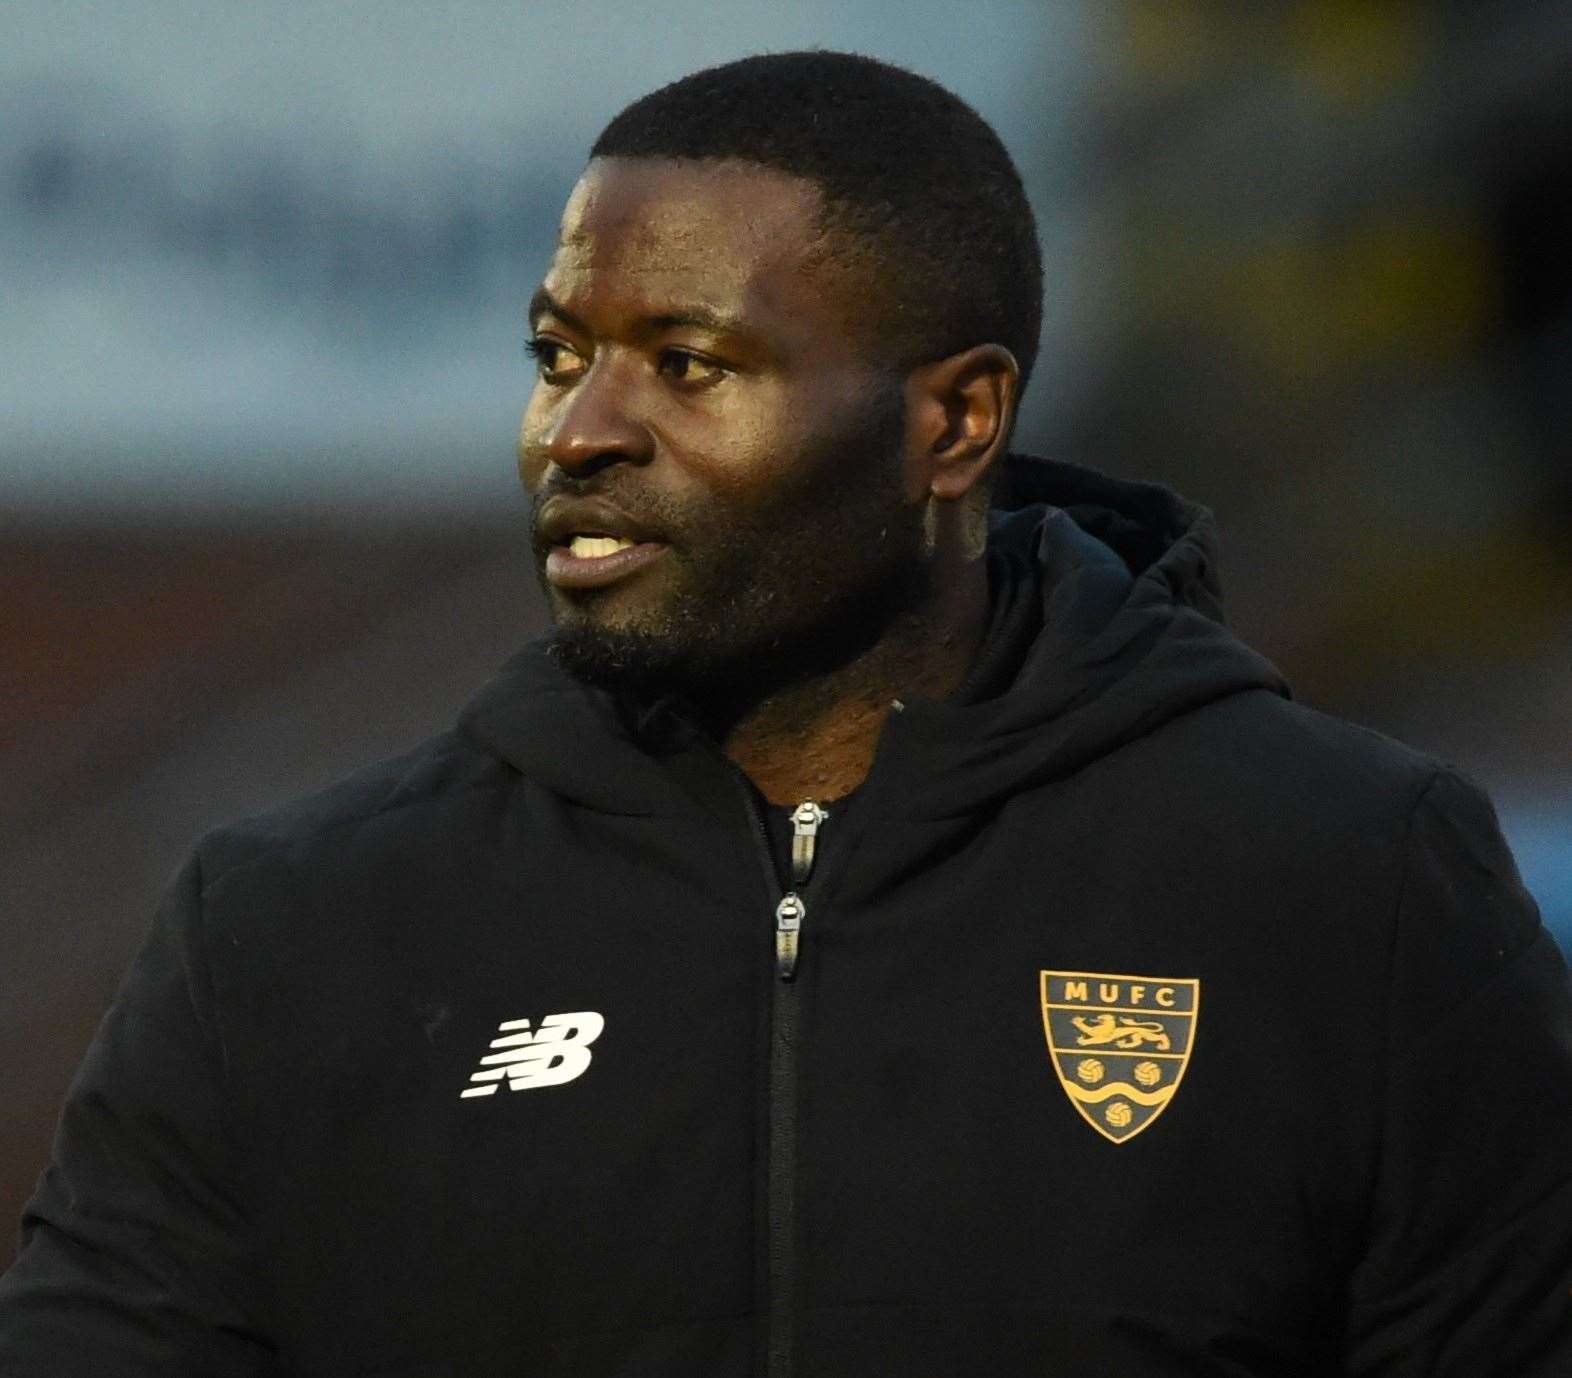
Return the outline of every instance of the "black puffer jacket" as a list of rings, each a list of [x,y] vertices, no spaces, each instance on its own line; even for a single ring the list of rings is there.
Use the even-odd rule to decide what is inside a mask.
[[[1290,701],[1274,670],[1221,626],[1208,515],[1164,490],[1043,461],[1014,460],[992,537],[993,630],[973,682],[952,702],[911,702],[889,719],[870,778],[822,819],[769,811],[703,735],[661,711],[637,717],[527,647],[443,735],[313,798],[207,836],[179,878],[72,1088],[54,1161],[29,1210],[25,1251],[0,1286],[0,1370],[10,1378],[379,1374],[379,1378],[715,1375],[1078,1376],[1376,1374],[1397,1378],[1547,1378],[1572,1372],[1572,1010],[1566,977],[1479,791],[1436,762]]]

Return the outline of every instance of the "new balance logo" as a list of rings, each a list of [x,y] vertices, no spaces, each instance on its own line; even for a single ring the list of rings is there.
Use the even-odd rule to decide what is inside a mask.
[[[536,1032],[531,1033],[529,1019],[516,1019],[503,1022],[489,1048],[496,1050],[480,1059],[479,1068],[469,1077],[470,1086],[459,1094],[461,1098],[491,1096],[505,1079],[510,1090],[522,1090],[564,1083],[579,1077],[591,1063],[589,1047],[603,1031],[605,1021],[600,1013],[586,1011],[545,1016]]]

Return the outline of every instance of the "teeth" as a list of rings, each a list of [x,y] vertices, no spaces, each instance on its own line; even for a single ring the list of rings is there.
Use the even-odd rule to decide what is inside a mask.
[[[628,539],[599,536],[575,535],[570,542],[570,551],[573,556],[579,558],[601,558],[631,547],[636,543]]]

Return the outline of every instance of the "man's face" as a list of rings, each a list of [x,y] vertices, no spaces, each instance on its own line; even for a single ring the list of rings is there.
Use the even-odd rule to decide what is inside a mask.
[[[539,572],[556,624],[555,651],[571,670],[590,681],[703,699],[707,693],[763,692],[844,662],[929,594],[921,493],[905,491],[903,378],[870,341],[851,270],[826,263],[815,226],[820,194],[812,183],[753,164],[607,158],[593,161],[566,204],[556,253],[532,307],[539,376],[524,413],[519,446],[521,477],[533,500],[533,539]]]

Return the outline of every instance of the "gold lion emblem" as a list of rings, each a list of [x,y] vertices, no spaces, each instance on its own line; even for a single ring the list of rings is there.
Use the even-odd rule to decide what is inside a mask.
[[[1076,1043],[1081,1046],[1095,1046],[1109,1044],[1118,1049],[1134,1049],[1149,1043],[1162,1052],[1170,1048],[1170,1039],[1162,1023],[1154,1021],[1143,1021],[1111,1014],[1103,1014],[1094,1019],[1078,1016],[1072,1017],[1071,1022],[1080,1032]]]

